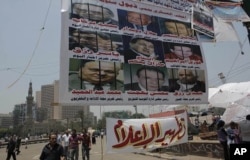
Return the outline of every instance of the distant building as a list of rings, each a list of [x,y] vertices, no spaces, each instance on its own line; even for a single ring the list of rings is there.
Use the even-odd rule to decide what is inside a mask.
[[[37,104],[41,103],[41,108],[46,108],[48,112],[48,117],[46,118],[47,120],[50,119],[60,120],[64,119],[73,119],[77,118],[80,111],[82,111],[84,112],[84,116],[88,118],[90,120],[91,124],[95,125],[97,123],[97,119],[94,115],[94,114],[90,112],[90,110],[89,105],[82,105],[66,104],[68,105],[63,104],[59,104],[59,80],[55,80],[53,84],[51,84],[43,85],[41,88],[41,92],[35,92],[41,95],[41,102],[37,102]],[[39,95],[36,95],[36,100],[39,100]]]
[[[37,108],[40,108],[41,106],[41,91],[36,91],[35,94],[35,100]]]
[[[0,114],[0,128],[11,128],[13,125],[13,119],[11,114]]]
[[[13,115],[14,124],[17,125],[24,125],[25,121],[26,121],[27,113],[27,104],[25,103],[21,103],[23,104],[16,104],[14,108]]]
[[[26,121],[30,121],[30,122],[35,120],[36,118],[36,107],[34,101],[33,93],[32,82],[29,83],[28,96],[26,98],[26,104],[27,108],[26,111],[27,109],[26,113],[27,111],[26,116]]]
[[[45,85],[42,85],[41,88],[41,107],[46,109],[47,111],[47,115],[46,119],[53,119],[53,110],[51,104],[53,104],[54,100],[54,84],[49,84]]]

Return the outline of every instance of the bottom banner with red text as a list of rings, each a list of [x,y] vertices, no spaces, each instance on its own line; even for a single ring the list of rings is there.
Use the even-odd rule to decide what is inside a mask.
[[[106,118],[107,128],[107,153],[130,152],[140,152],[149,151],[158,148],[165,147],[188,142],[187,123],[187,113],[183,111],[183,113],[164,118],[156,118],[134,119],[122,119]]]

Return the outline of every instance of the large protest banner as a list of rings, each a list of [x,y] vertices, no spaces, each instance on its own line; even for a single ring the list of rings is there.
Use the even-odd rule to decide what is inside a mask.
[[[188,142],[187,123],[187,115],[186,111],[184,111],[172,116],[168,116],[168,118],[158,118],[136,119],[120,119],[108,118],[106,119],[107,125],[107,153],[126,152],[134,152],[147,151],[152,150],[156,148],[166,147],[179,144]]]
[[[204,55],[199,43],[191,27],[191,14],[190,10],[191,4],[185,1],[178,0],[183,3],[169,5],[176,2],[165,1],[169,3],[156,4],[129,0],[64,0],[62,6],[62,20],[61,59],[59,89],[60,103],[70,103],[91,105],[95,105],[148,104],[199,104],[208,102],[208,90],[206,64]]]

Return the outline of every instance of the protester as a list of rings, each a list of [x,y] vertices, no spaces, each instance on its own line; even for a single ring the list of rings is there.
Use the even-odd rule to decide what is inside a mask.
[[[239,132],[237,123],[236,123],[232,121],[229,126],[226,130],[228,135],[228,140],[227,140],[228,142],[229,147],[230,145],[231,144],[238,144],[240,140],[239,137]]]
[[[49,143],[45,145],[40,156],[40,160],[65,160],[65,157],[63,147],[59,144],[57,142],[57,137],[56,133],[51,133],[49,136]]]
[[[224,154],[224,160],[229,160],[229,151],[228,147],[227,140],[228,135],[224,127],[225,126],[225,122],[222,120],[220,120],[217,124],[217,133],[218,139],[223,148]]]
[[[69,139],[69,148],[70,156],[70,160],[78,160],[79,154],[79,146],[81,139],[77,134],[76,131],[76,129],[72,129],[72,133],[70,138]]]
[[[247,115],[245,120],[244,120],[240,122],[239,123],[240,132],[240,136],[242,140],[242,143],[245,144],[250,144],[250,115]]]
[[[69,158],[69,139],[71,135],[70,135],[68,130],[66,130],[64,135],[62,137],[62,144],[64,149],[64,153],[66,158],[66,160]]]
[[[27,137],[25,137],[25,149],[27,149],[28,148],[28,144],[29,138]]]
[[[96,144],[96,135],[92,133],[92,141],[91,139],[92,143],[92,144]]]
[[[199,116],[198,114],[195,119],[195,126],[198,130],[200,126]]]
[[[18,155],[21,151],[20,150],[21,142],[21,138],[22,137],[18,136],[16,142],[16,155]]]
[[[85,156],[87,159],[88,160],[90,159],[90,155],[89,152],[91,148],[91,142],[90,135],[87,131],[87,129],[85,129],[84,128],[83,133],[81,137],[82,147],[82,156],[83,160],[85,160]]]
[[[10,160],[11,156],[13,159],[14,160],[16,160],[16,156],[15,152],[16,146],[16,141],[15,136],[10,136],[9,139],[6,150],[7,154],[7,156],[6,160]]]

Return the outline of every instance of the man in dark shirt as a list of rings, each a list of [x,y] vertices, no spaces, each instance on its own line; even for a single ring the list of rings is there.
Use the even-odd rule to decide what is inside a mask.
[[[40,160],[61,160],[61,156],[64,160],[65,158],[64,151],[62,146],[56,142],[57,138],[57,135],[55,133],[51,133],[49,137],[49,143],[45,145],[40,156]]]
[[[7,152],[7,156],[6,160],[10,160],[11,156],[13,157],[13,160],[16,160],[15,150],[16,146],[16,142],[14,137],[12,136],[10,136],[9,141],[7,145],[6,152]]]
[[[21,138],[22,137],[18,136],[16,142],[16,152],[17,156],[21,151],[20,150],[21,141]]]
[[[86,128],[85,130],[84,128],[83,133],[81,137],[82,145],[82,156],[83,160],[85,160],[85,155],[87,159],[88,160],[89,160],[89,152],[91,148],[91,141],[89,133],[88,133]]]

